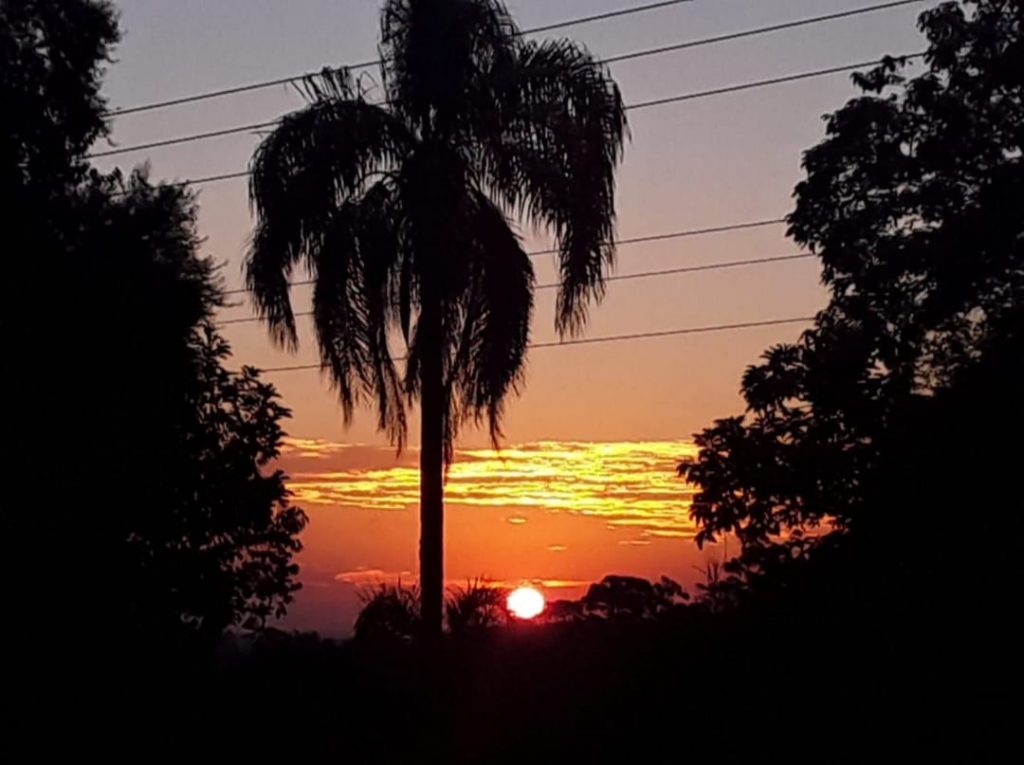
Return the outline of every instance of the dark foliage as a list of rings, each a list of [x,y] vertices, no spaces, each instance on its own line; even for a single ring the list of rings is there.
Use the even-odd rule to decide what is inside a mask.
[[[667,614],[690,597],[677,582],[665,577],[654,583],[637,577],[611,575],[590,586],[581,601],[582,611],[588,614],[608,619],[648,619]]]
[[[420,630],[419,588],[415,586],[405,586],[399,582],[394,585],[383,583],[370,589],[363,594],[363,604],[354,626],[355,637],[359,640],[376,642],[405,641],[411,640]]]
[[[902,709],[951,724],[959,717],[983,730],[998,725],[1004,705],[999,689],[1020,682],[1022,665],[1011,613],[1024,579],[1024,517],[1013,481],[1024,424],[1024,301],[1024,4],[983,0],[939,5],[919,18],[929,42],[926,73],[904,80],[901,62],[892,61],[857,79],[865,93],[828,118],[826,139],[805,155],[806,180],[798,186],[790,233],[821,256],[831,301],[799,343],[774,347],[742,379],[747,414],[719,421],[699,435],[700,455],[679,470],[700,488],[693,507],[702,543],[727,533],[738,536],[743,552],[701,598],[721,618],[801,625],[784,657],[816,647],[892,691],[879,703],[876,724],[894,724]]]
[[[77,501],[64,508],[58,495],[42,519],[49,535],[68,538],[76,547],[88,539],[91,560],[82,566],[106,573],[106,597],[117,603],[122,628],[175,639],[175,632],[214,641],[227,626],[260,627],[270,618],[281,615],[296,585],[292,555],[300,549],[296,536],[306,522],[300,510],[289,507],[282,473],[268,469],[284,437],[279,422],[288,415],[273,389],[249,367],[236,374],[223,368],[230,349],[211,327],[210,313],[220,299],[210,263],[196,256],[193,203],[177,189],[153,188],[137,176],[124,186],[116,179],[95,178],[76,192],[75,215],[79,222],[76,234],[48,265],[51,295],[56,298],[49,320],[63,320],[60,354],[35,371],[49,373],[33,381],[33,401],[47,402],[40,421],[84,436],[87,450],[61,468],[64,497],[88,497],[98,476],[114,491],[91,513],[77,512]],[[92,370],[75,381],[75,397],[59,389],[68,384],[60,369]],[[103,332],[117,326],[116,335],[104,339]],[[48,441],[54,431],[44,427],[41,432]]]
[[[167,664],[206,654],[228,627],[258,628],[282,613],[297,586],[293,557],[306,516],[289,505],[282,473],[269,469],[283,438],[280,423],[289,413],[255,370],[227,371],[228,345],[213,329],[211,314],[222,300],[212,262],[197,255],[194,199],[182,189],[150,185],[141,171],[126,179],[89,170],[82,154],[105,129],[98,92],[101,69],[117,36],[116,22],[107,3],[76,1],[57,3],[2,3],[3,103],[16,106],[0,126],[4,194],[15,214],[5,221],[6,286],[2,324],[4,344],[3,398],[7,406],[6,465],[18,479],[3,508],[4,537],[13,549],[7,557],[8,580],[23,619],[41,634],[33,649],[72,644],[91,660],[77,663],[76,671],[124,671],[143,654]]]
[[[355,638],[361,642],[377,644],[408,641],[414,638],[420,630],[420,589],[414,585],[403,585],[400,580],[394,584],[380,583],[362,593],[363,606],[354,625]],[[465,587],[450,587],[445,602],[445,616],[449,634],[459,637],[473,634],[480,630],[492,628],[508,621],[506,604],[507,590],[490,585],[482,579],[469,580]]]
[[[583,619],[585,614],[582,602],[578,600],[558,599],[547,603],[541,619],[545,622],[550,623],[562,623],[576,621]]]
[[[102,68],[110,59],[110,50],[120,37],[112,5],[104,0],[53,2],[49,0],[0,0],[0,99],[5,113],[0,138],[0,178],[5,202],[21,197],[24,210],[72,181],[79,180],[86,166],[82,158],[90,144],[108,132],[102,116],[105,103],[99,93]],[[28,200],[23,197],[29,189],[40,196]]]
[[[452,635],[459,636],[498,626],[508,621],[509,617],[506,603],[509,592],[506,588],[494,586],[479,578],[468,582],[465,587],[454,587],[449,589],[445,605],[445,613],[448,630]]]
[[[693,505],[701,542],[726,532],[737,534],[749,556],[787,536],[792,558],[813,547],[809,538],[831,531],[845,532],[874,517],[877,532],[884,533],[883,513],[913,513],[913,507],[892,507],[877,487],[882,476],[926,467],[908,460],[909,452],[930,446],[927,441],[894,443],[894,432],[913,433],[908,418],[927,411],[929,417],[960,417],[957,406],[971,406],[954,391],[968,375],[988,375],[989,353],[1013,355],[1016,341],[1011,330],[1024,305],[1024,168],[1024,8],[1020,3],[987,1],[943,4],[922,14],[920,24],[929,41],[926,72],[908,80],[901,75],[903,65],[895,59],[856,79],[865,93],[828,118],[826,140],[805,154],[806,179],[796,188],[797,210],[790,217],[790,234],[821,257],[832,301],[797,344],[773,347],[743,378],[748,414],[720,421],[697,437],[701,455],[680,470],[701,489]],[[971,449],[993,424],[978,420],[976,437],[950,448]],[[1017,395],[1000,400],[1007,417],[1013,415]],[[976,516],[996,510],[976,507]]]
[[[679,615],[690,601],[690,596],[680,584],[667,577],[661,577],[656,583],[639,577],[617,575],[610,575],[589,586],[584,596],[576,601],[556,600],[548,604],[540,620],[549,624],[563,624],[594,620],[619,623],[632,623],[647,620],[663,619]]]

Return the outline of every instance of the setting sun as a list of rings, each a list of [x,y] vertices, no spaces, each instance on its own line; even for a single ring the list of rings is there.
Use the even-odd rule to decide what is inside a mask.
[[[532,587],[520,587],[511,592],[507,599],[508,610],[516,617],[520,619],[531,619],[539,615],[545,609],[545,596],[538,590]]]

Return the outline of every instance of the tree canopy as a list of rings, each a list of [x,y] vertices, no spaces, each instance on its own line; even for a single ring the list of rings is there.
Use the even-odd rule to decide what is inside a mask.
[[[84,154],[90,145],[109,130],[103,115],[105,101],[100,93],[102,74],[120,34],[112,5],[104,0],[55,2],[45,0],[0,0],[0,96],[6,112],[0,139],[0,165],[5,196],[16,190],[23,195],[28,187],[55,190],[85,171]]]
[[[1024,286],[1024,9],[1019,2],[976,0],[944,3],[922,14],[919,23],[929,42],[922,73],[908,76],[909,62],[893,58],[855,79],[863,93],[827,118],[825,139],[803,156],[806,178],[796,189],[796,208],[789,218],[791,236],[820,257],[831,301],[797,343],[774,346],[744,375],[742,389],[748,406],[746,415],[720,420],[698,436],[699,457],[680,466],[682,474],[701,488],[693,507],[700,542],[711,541],[724,532],[736,534],[749,552],[786,538],[794,556],[810,548],[805,535],[850,530],[877,504],[879,469],[899,459],[892,434],[908,430],[911,413],[928,410],[936,417],[964,377],[1017,342]]]
[[[195,198],[183,188],[150,184],[144,172],[102,174],[89,167],[84,152],[107,128],[99,82],[119,30],[110,4],[77,0],[61,3],[2,3],[0,33],[4,103],[16,105],[0,129],[4,196],[16,213],[7,222],[6,263],[11,286],[3,306],[4,365],[3,400],[13,411],[5,449],[19,483],[4,510],[4,527],[20,549],[8,562],[12,586],[38,630],[84,639],[100,624],[104,649],[115,653],[128,643],[153,656],[159,645],[179,651],[209,646],[228,627],[258,628],[282,614],[297,586],[294,559],[306,516],[289,503],[283,474],[271,466],[283,442],[282,422],[290,413],[255,369],[228,370],[230,349],[213,325],[213,312],[224,302],[215,264],[199,254]]]

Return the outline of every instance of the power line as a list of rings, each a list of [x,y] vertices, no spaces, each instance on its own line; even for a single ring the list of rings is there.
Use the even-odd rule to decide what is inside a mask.
[[[640,6],[635,6],[601,13],[564,22],[558,22],[526,29],[519,32],[520,35],[528,35],[595,22],[608,20],[665,8],[693,0],[667,0],[669,1],[651,3]]]
[[[699,236],[765,227],[785,223],[787,219],[781,218],[756,221],[744,222],[719,226],[683,230],[661,234],[640,236],[615,240],[611,244],[618,246]],[[535,257],[560,252],[556,248],[528,252],[529,257]],[[314,284],[313,279],[289,282],[288,287],[305,286]],[[224,291],[224,295],[241,294],[248,291],[243,288]]]
[[[625,110],[638,110],[731,93],[738,92],[857,70],[879,65],[890,59],[900,59],[908,61],[923,57],[925,52],[916,53],[812,71],[684,94],[627,105]],[[246,177],[251,175],[251,171],[239,171],[239,172],[202,177],[167,183],[166,186],[192,186],[230,179]],[[191,140],[199,140],[202,136],[188,136],[180,139],[169,139],[173,142],[182,143]]]
[[[620,275],[612,275],[605,278],[605,282],[626,281],[724,269],[770,264],[816,258],[812,253],[800,253],[798,254],[732,261],[702,265],[659,270]],[[261,319],[255,316],[246,318],[230,319],[217,322],[218,326],[238,325],[257,322]],[[559,288],[560,283],[547,283],[536,286],[536,290],[547,290]],[[313,316],[313,311],[304,311],[292,314],[296,318]]]
[[[892,2],[756,28],[742,31],[622,54],[600,60],[596,63],[611,64],[729,41],[805,26],[812,25],[894,8],[923,1],[919,0],[900,0]],[[91,153],[86,157],[93,159],[205,140],[276,127],[283,119],[278,118],[274,120],[148,142]],[[692,99],[732,91],[728,88],[706,93],[692,94]],[[739,90],[760,86],[756,84],[732,87]],[[655,103],[649,103],[625,108],[644,108]]]
[[[705,235],[774,225],[787,222],[784,218],[748,222],[696,229],[691,229],[661,234],[647,235],[616,240],[611,243],[617,246]],[[529,253],[531,257],[558,253],[559,249],[553,248]]]
[[[790,318],[684,328],[589,338],[581,338],[532,344],[528,347],[532,350],[550,348],[560,348],[572,346],[600,344],[687,335],[709,333],[801,323],[809,323],[814,321],[814,317],[796,317]],[[262,373],[279,373],[322,369],[320,364],[308,364],[261,369]],[[394,361],[402,361],[404,358],[398,358]]]
[[[319,75],[320,71],[311,71],[294,75],[211,91],[194,95],[160,101],[142,105],[109,110],[104,113],[103,117],[117,117],[181,105],[198,101],[207,100],[298,82],[307,77]],[[581,17],[546,25],[520,30],[518,35],[527,35],[637,14],[694,1],[692,0],[667,0],[667,1],[626,8],[585,17]],[[346,66],[351,72],[376,66],[382,63],[380,59],[376,59]]]
[[[276,127],[282,122],[282,118],[278,118],[271,121],[228,128],[138,144],[96,152],[86,155],[86,159],[95,159],[150,149],[164,147],[205,140],[264,129]]]
[[[530,349],[553,348],[567,346],[598,344],[685,335],[773,326],[797,323],[806,323],[815,321],[815,317],[794,317],[796,318],[779,319],[675,329],[590,338],[580,338],[561,341],[554,341],[529,345]]]
[[[656,55],[741,39],[848,18],[919,3],[924,0],[899,0],[869,6],[786,22],[669,45],[605,58],[597,63],[611,64]]]
[[[199,185],[203,184],[249,177],[253,172],[246,170],[229,173],[201,177],[196,179],[189,179],[168,183],[167,186],[176,187],[182,187],[192,185]]]
[[[852,71],[882,64],[886,59],[870,61],[789,75],[736,85],[726,86],[694,93],[651,100],[630,105],[626,109],[637,110],[713,96],[737,92],[846,72]],[[890,58],[909,61],[926,55],[922,52]]]

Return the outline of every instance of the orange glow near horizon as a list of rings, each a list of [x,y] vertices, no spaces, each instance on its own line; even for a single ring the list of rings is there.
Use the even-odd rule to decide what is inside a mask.
[[[590,584],[609,574],[627,574],[653,579],[665,575],[690,585],[705,555],[693,542],[695,528],[689,514],[693,491],[675,474],[678,461],[697,452],[691,441],[635,441],[601,442],[545,440],[508,446],[499,452],[488,449],[458,450],[445,487],[445,575],[448,586],[460,586],[471,580],[483,580],[502,588],[533,587],[555,600],[580,598]],[[417,452],[411,449],[397,456],[391,447],[310,439],[288,439],[278,464],[287,474],[294,501],[310,515],[299,560],[303,586],[289,615],[289,623],[341,635],[350,629],[362,590],[380,582],[414,584],[417,580],[419,474]]]
[[[540,615],[545,607],[545,597],[540,591],[532,587],[523,586],[514,590],[507,596],[507,606],[512,615],[519,619],[526,620],[532,619]]]

